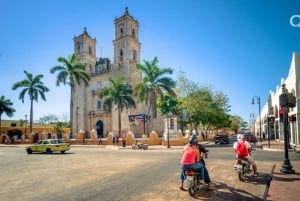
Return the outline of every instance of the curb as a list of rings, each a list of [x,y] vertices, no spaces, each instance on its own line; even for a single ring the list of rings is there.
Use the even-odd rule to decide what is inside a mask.
[[[273,151],[280,152],[284,152],[284,149],[278,148],[269,148],[265,147],[267,148],[263,147],[262,146],[262,150],[265,151]],[[288,149],[288,152],[293,152],[293,149]]]

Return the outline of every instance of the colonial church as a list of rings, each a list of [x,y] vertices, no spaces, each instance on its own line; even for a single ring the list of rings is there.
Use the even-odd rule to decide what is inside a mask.
[[[125,78],[126,82],[130,83],[133,87],[142,81],[142,73],[136,69],[136,64],[140,63],[140,51],[141,45],[139,41],[139,22],[130,15],[127,6],[124,13],[121,17],[114,19],[115,37],[113,41],[114,53],[113,62],[106,58],[96,58],[96,40],[90,36],[85,28],[82,34],[74,37],[74,50],[79,61],[87,64],[87,71],[91,78],[88,87],[83,84],[76,85],[73,100],[73,108],[72,128],[74,133],[81,131],[87,133],[95,129],[98,136],[106,137],[109,132],[113,132],[116,136],[118,133],[117,109],[113,107],[111,111],[105,111],[103,108],[103,100],[99,98],[99,92],[104,88],[109,86],[108,78],[114,78],[121,75]],[[161,118],[151,120],[147,122],[146,113],[148,106],[137,102],[136,108],[124,109],[121,116],[122,128],[122,132],[126,132],[131,131],[137,135],[148,134],[154,129],[157,133],[163,132],[163,122]],[[131,115],[143,116],[142,123],[137,125],[130,124],[129,117]]]

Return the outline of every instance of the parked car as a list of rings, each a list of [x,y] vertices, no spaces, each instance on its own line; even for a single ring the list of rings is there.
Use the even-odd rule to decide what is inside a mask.
[[[26,147],[25,149],[28,154],[32,154],[33,152],[44,153],[50,154],[54,152],[58,152],[65,153],[65,151],[70,150],[70,144],[68,143],[60,142],[57,140],[51,139],[47,139],[45,140],[41,140],[34,144]]]
[[[244,136],[248,142],[251,142],[256,143],[257,141],[256,137],[251,133],[245,133]]]
[[[215,140],[215,144],[220,143],[220,144],[223,143],[229,144],[229,136],[226,134],[216,134],[214,140]]]

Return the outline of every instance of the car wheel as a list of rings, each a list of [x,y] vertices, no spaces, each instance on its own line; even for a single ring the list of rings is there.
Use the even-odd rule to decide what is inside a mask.
[[[52,154],[52,150],[49,148],[47,148],[46,151],[47,154]]]
[[[66,153],[64,152],[66,151],[61,151],[62,154]]]
[[[29,148],[28,150],[27,148],[27,153],[30,154],[32,154],[32,150]]]

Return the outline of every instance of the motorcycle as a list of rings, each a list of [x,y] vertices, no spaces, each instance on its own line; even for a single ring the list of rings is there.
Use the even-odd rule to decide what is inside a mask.
[[[200,194],[200,191],[201,189],[204,185],[199,182],[199,174],[201,174],[197,171],[192,169],[185,169],[184,172],[186,177],[185,181],[186,185],[186,187],[188,190],[190,196],[195,197],[196,197],[197,194]],[[201,147],[201,161],[205,166],[205,162],[203,158],[206,158],[208,150],[203,147]]]
[[[186,181],[186,187],[188,190],[190,196],[195,197],[196,197],[196,195],[200,193],[201,185],[204,185],[198,182],[199,174],[200,173],[192,169],[187,169],[184,171],[186,176],[185,183]]]
[[[148,148],[148,144],[144,144],[136,142],[136,143],[132,145],[132,149],[134,150],[139,149],[147,150]]]
[[[240,181],[244,181],[247,177],[247,174],[249,174],[251,170],[250,165],[250,164],[246,158],[239,158],[237,159],[238,163],[238,164],[234,166],[235,171],[238,173],[238,177]]]

